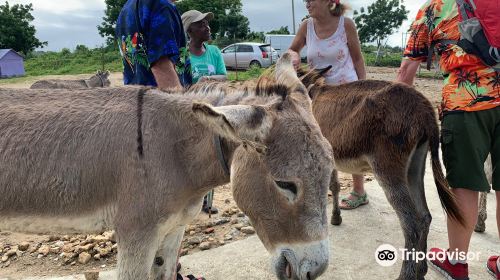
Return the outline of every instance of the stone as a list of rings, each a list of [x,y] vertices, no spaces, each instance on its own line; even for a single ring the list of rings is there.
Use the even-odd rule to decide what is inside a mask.
[[[61,248],[59,247],[54,247],[50,248],[50,253],[55,254],[59,254],[61,250]]]
[[[16,255],[16,251],[18,250],[12,249],[8,250],[5,254],[8,258],[9,257]]]
[[[100,260],[101,259],[101,255],[100,254],[96,254],[92,257],[96,260]]]
[[[96,250],[98,254],[102,257],[105,257],[109,255],[111,250],[106,248],[97,248]]]
[[[229,218],[226,218],[222,217],[224,218],[219,218],[215,220],[215,224],[218,225],[220,225],[228,223],[231,221]]]
[[[59,241],[55,242],[54,246],[57,247],[63,247],[65,243],[63,242],[65,241]]]
[[[225,201],[223,201],[227,204],[230,204],[231,202],[231,200],[229,199],[225,199]]]
[[[49,254],[50,250],[50,246],[46,245],[42,245],[38,250],[37,252],[42,255],[45,256],[47,256]]]
[[[28,249],[30,245],[28,242],[20,242],[22,243],[18,244],[18,248],[20,251],[24,251],[28,250]]]
[[[188,254],[190,252],[186,249],[181,249],[179,254],[180,256],[184,256]]]
[[[245,225],[241,223],[237,223],[239,224],[235,224],[234,227],[235,228],[239,230],[241,230],[244,226],[245,228]]]
[[[105,232],[104,235],[105,236],[109,239],[108,240],[114,243],[118,242],[116,240],[116,235],[115,231],[107,231],[109,232]]]
[[[191,245],[197,245],[201,243],[203,241],[198,237],[193,237],[188,239],[188,244]]]
[[[211,243],[209,242],[202,242],[199,246],[200,250],[209,250],[211,247]]]
[[[98,280],[99,278],[99,272],[84,272],[84,274],[85,280]]]
[[[215,228],[211,227],[204,230],[205,235],[206,234],[210,234],[215,232]]]
[[[86,264],[91,260],[91,256],[90,254],[86,252],[83,252],[79,254],[78,258],[78,262],[81,264]]]
[[[73,244],[66,244],[62,247],[62,251],[65,252],[73,252],[75,249]]]
[[[49,235],[48,242],[52,242],[60,240],[60,237],[55,235],[51,235],[50,237]]]
[[[237,215],[237,217],[245,217],[246,216],[243,212],[239,212]]]
[[[1,260],[0,258],[1,262],[5,262],[4,263],[8,261],[9,257],[5,255],[3,256],[2,256]]]
[[[233,239],[233,236],[228,234],[229,235],[225,235],[224,238],[225,241],[229,241]]]
[[[241,228],[241,232],[245,233],[246,234],[253,234],[255,233],[255,229],[253,227],[249,226]]]

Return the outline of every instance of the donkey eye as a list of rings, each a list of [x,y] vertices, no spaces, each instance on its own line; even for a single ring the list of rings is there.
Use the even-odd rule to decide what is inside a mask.
[[[280,188],[284,190],[290,191],[291,192],[295,195],[297,195],[297,188],[296,184],[292,182],[280,181],[275,181],[275,182],[278,186]]]

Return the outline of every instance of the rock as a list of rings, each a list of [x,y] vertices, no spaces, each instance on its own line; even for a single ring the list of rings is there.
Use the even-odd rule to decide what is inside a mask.
[[[229,218],[219,218],[215,220],[215,224],[218,225],[220,225],[228,223],[231,221]]]
[[[229,199],[225,199],[225,201],[223,201],[227,204],[230,204],[231,202],[231,200]]]
[[[224,238],[225,241],[229,241],[233,239],[233,236],[228,234],[229,235],[225,235]]]
[[[101,259],[101,255],[100,254],[96,254],[92,257],[96,260],[100,260]]]
[[[59,241],[55,242],[54,246],[56,247],[60,247],[60,248],[64,246],[65,242],[64,244],[64,241]]]
[[[3,256],[2,256],[1,260],[0,258],[1,262],[5,262],[4,263],[8,261],[9,257],[5,255]]]
[[[11,263],[9,259],[6,263],[5,261],[4,267],[8,267]]]
[[[213,238],[208,238],[209,243],[210,242],[214,242],[216,240]]]
[[[209,234],[214,233],[215,229],[212,227],[205,229],[204,232],[205,234]]]
[[[110,240],[109,239],[107,236],[100,235],[96,235],[98,236],[91,236],[90,241],[93,243],[99,243],[104,242],[104,243]]]
[[[47,256],[49,254],[50,250],[50,246],[46,245],[42,245],[38,250],[37,252],[42,255],[45,256]]]
[[[94,249],[94,244],[91,243],[83,246],[79,246],[75,249],[78,253],[82,252],[86,252],[92,249],[93,247]]]
[[[112,247],[112,251],[115,252],[117,252],[118,248],[118,245],[116,244],[115,243]]]
[[[192,236],[196,234],[196,231],[190,231],[189,234],[190,235]]]
[[[57,254],[59,254],[61,250],[61,248],[59,247],[54,247],[50,248],[50,253]]]
[[[221,246],[225,245],[225,242],[222,240],[220,240],[219,242],[218,240],[218,244]]]
[[[78,262],[81,264],[86,264],[91,260],[91,256],[90,254],[86,252],[83,252],[79,254],[78,258]]]
[[[73,252],[75,249],[73,244],[66,244],[62,247],[62,251],[65,252]]]
[[[243,212],[239,212],[237,215],[237,217],[245,217],[246,216]]]
[[[103,235],[108,238],[108,240],[113,242],[116,243],[116,235],[115,231],[107,231],[109,232],[105,232]]]
[[[18,244],[18,248],[20,251],[24,251],[28,250],[28,249],[30,245],[28,242],[20,242],[22,243]]]
[[[98,280],[99,278],[99,272],[84,272],[84,274],[85,280]]]
[[[96,250],[98,254],[102,257],[105,257],[109,255],[111,250],[107,248],[97,248]]]
[[[63,241],[70,241],[70,236],[69,235],[65,235],[60,239]]]
[[[201,243],[202,242],[201,238],[197,237],[193,237],[188,239],[188,244],[191,245],[197,245]]]
[[[211,243],[207,242],[202,242],[199,246],[200,250],[209,250],[211,247]]]
[[[239,219],[238,218],[235,218],[231,219],[231,224],[234,224],[232,225],[239,223]]]
[[[50,237],[49,235],[48,242],[52,242],[60,240],[60,237],[59,236],[51,235]]]
[[[184,256],[188,254],[190,252],[186,249],[181,249],[179,254],[180,256]]]
[[[234,227],[235,228],[239,230],[241,230],[244,226],[245,228],[245,225],[241,223],[237,223],[239,224],[235,224]]]
[[[10,257],[16,255],[16,251],[18,250],[12,249],[8,250],[5,254],[5,256]]]
[[[41,245],[42,244],[38,243],[34,246],[30,246],[32,247],[27,251],[31,254],[32,254],[36,252],[37,252],[38,248],[39,249]]]
[[[249,226],[241,228],[241,232],[245,233],[246,234],[253,234],[255,233],[255,229],[253,227]]]

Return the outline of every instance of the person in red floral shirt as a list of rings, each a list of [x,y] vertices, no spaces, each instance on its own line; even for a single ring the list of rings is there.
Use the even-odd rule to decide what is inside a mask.
[[[419,11],[411,27],[411,35],[404,53],[404,59],[398,74],[398,81],[412,85],[418,68],[422,62],[427,61],[432,45],[439,56],[439,64],[444,77],[440,115],[442,122],[441,138],[444,161],[447,173],[447,179],[458,202],[465,220],[465,226],[452,219],[447,219],[449,246],[448,251],[467,253],[478,213],[478,193],[491,189],[482,167],[486,158],[491,152],[493,163],[493,188],[496,192],[497,206],[497,224],[500,233],[500,107],[500,72],[484,64],[477,56],[465,53],[455,42],[461,38],[458,26],[459,20],[459,10],[455,0],[428,0]],[[448,256],[443,260],[434,260],[429,263],[449,279],[468,280],[468,267],[466,258]],[[496,279],[500,279],[500,261],[498,256],[492,256],[488,262],[488,270]],[[438,253],[444,250],[432,247],[431,252]]]

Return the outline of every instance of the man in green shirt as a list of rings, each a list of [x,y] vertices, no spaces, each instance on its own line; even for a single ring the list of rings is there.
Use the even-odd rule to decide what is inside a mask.
[[[218,47],[205,43],[211,39],[211,33],[209,25],[209,21],[214,17],[213,13],[202,13],[196,10],[192,10],[185,12],[182,16],[182,18],[184,29],[189,39],[188,47],[190,52],[191,68],[194,83],[210,80],[226,81],[227,77],[226,69],[221,52]]]

